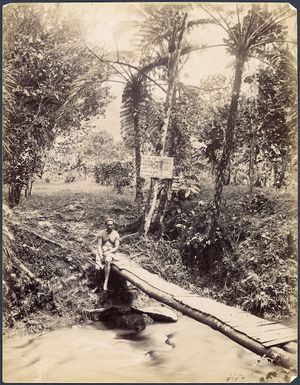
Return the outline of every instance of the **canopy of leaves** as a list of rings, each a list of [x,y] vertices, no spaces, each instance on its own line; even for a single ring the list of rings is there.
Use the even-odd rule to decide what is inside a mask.
[[[23,4],[12,4],[5,8],[4,17],[4,48],[3,52],[4,74],[4,92],[3,96],[4,116],[4,182],[13,185],[18,184],[22,185],[26,184],[29,177],[42,171],[44,151],[49,148],[57,133],[79,125],[81,120],[91,115],[102,114],[109,100],[108,89],[101,85],[105,77],[105,70],[98,71],[98,83],[93,79],[88,83],[82,83],[80,78],[94,63],[88,62],[78,64],[78,54],[76,53],[68,60],[61,54],[60,49],[66,42],[77,39],[77,32],[72,24],[63,18],[55,6]],[[74,101],[74,91],[76,95],[76,101]]]

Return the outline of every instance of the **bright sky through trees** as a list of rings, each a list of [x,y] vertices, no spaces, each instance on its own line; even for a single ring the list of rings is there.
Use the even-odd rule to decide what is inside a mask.
[[[133,50],[132,39],[137,30],[131,24],[140,22],[143,18],[142,3],[90,3],[64,4],[60,3],[58,6],[76,20],[85,39],[91,48],[97,46],[108,52]],[[220,72],[230,79],[233,71],[233,59],[226,51],[226,47],[212,47],[191,53],[180,74],[181,81],[187,84],[197,86],[202,79]],[[106,129],[113,133],[116,139],[120,139],[120,123],[119,114],[123,85],[115,83],[110,83],[113,93],[116,97],[108,107],[105,118],[101,117],[99,124],[101,128]],[[197,28],[190,35],[190,41],[196,45],[205,45],[209,46],[221,44],[227,33],[215,24],[208,24]],[[251,3],[227,3],[219,4],[207,3],[226,8],[226,11],[231,12],[230,16],[232,25],[237,22],[236,15],[236,8],[237,4],[241,12],[250,8]],[[195,19],[209,16],[201,9],[197,3],[193,3],[190,13],[190,18]],[[291,40],[296,41],[296,17],[286,20]],[[276,11],[280,7],[288,7],[289,4],[267,3],[268,11]],[[252,72],[260,63],[252,59],[247,65],[247,71]],[[160,3],[153,3],[157,7]]]

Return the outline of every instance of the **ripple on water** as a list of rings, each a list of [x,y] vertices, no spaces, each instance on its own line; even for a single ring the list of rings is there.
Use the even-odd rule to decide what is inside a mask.
[[[176,324],[152,324],[140,332],[131,332],[119,330],[106,330],[101,323],[77,327],[60,329],[34,336],[15,338],[9,340],[5,339],[3,345],[4,366],[3,371],[5,382],[100,382],[104,383],[129,382],[230,382],[289,382],[289,373],[285,370],[272,364],[240,346],[218,332],[206,326],[186,317],[181,317]]]

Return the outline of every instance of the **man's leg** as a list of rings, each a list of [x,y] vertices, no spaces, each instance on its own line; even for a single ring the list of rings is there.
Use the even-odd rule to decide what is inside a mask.
[[[105,274],[102,274],[102,268],[104,271],[104,265],[101,264],[103,263],[97,264],[99,263],[95,262],[95,288],[91,290],[94,294],[97,290],[99,290],[101,286],[101,282],[103,281],[103,275]],[[95,250],[92,251],[94,258],[95,256],[95,260],[97,256],[97,251]]]
[[[105,269],[104,267],[105,276],[103,288],[104,291],[107,291],[108,283],[108,281],[110,273],[112,257],[111,253],[107,252],[108,253],[104,253],[105,261]]]

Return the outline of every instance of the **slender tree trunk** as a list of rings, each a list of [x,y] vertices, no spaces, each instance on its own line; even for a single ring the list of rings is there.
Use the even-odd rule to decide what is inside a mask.
[[[29,196],[33,195],[32,194],[32,189],[34,181],[33,178],[30,182],[29,191]]]
[[[278,174],[277,183],[277,187],[280,188],[283,186],[285,178],[285,175],[287,167],[287,154],[283,155],[282,154],[281,161],[281,165],[280,170]]]
[[[32,192],[32,188],[33,184],[34,181],[32,177],[29,177],[25,187],[25,191],[24,193],[25,197],[31,196]]]
[[[187,14],[185,14],[179,30],[176,24],[173,28],[173,40],[169,48],[168,78],[168,86],[164,110],[164,116],[160,139],[157,150],[157,155],[163,157],[169,125],[171,117],[172,104],[175,87],[175,82],[178,70],[179,59],[181,52],[181,44],[186,25]],[[159,179],[152,178],[146,206],[144,212],[144,224],[142,230],[143,234],[146,236],[149,230],[156,204],[158,187],[159,185]]]
[[[164,181],[162,190],[156,216],[155,222],[155,226],[158,230],[159,236],[162,236],[164,232],[164,220],[168,205],[169,202],[171,198],[172,190],[172,179],[169,179]]]
[[[245,56],[240,54],[236,59],[236,63],[232,93],[225,136],[225,141],[221,158],[219,163],[217,167],[215,185],[215,192],[213,201],[212,224],[211,222],[212,229],[216,228],[220,212],[220,207],[222,198],[222,194],[225,176],[226,171],[229,164],[233,148],[234,142],[234,134],[236,122],[238,107],[238,103],[240,92],[243,72],[245,60]]]
[[[12,208],[19,204],[21,196],[22,186],[20,183],[17,183],[11,182],[9,186],[9,207]]]
[[[141,136],[139,124],[139,117],[138,112],[137,110],[134,114],[133,119],[134,124],[135,140],[135,161],[136,183],[136,190],[135,201],[141,203],[143,202],[143,197],[144,199],[143,192],[144,180],[142,179],[140,175],[141,163]]]
[[[164,181],[162,190],[156,216],[155,223],[155,228],[157,227],[161,237],[164,232],[164,226],[163,226],[165,214],[166,214],[168,204],[171,200],[172,188],[172,179]],[[168,152],[168,157],[174,157],[174,149],[175,137],[176,137],[175,133],[174,122],[170,123],[170,136]],[[176,90],[174,90],[173,96],[172,105],[174,105],[176,100]]]
[[[273,165],[274,176],[273,179],[273,187],[277,187],[278,173],[278,168],[277,161],[275,161],[275,163]]]
[[[252,133],[250,142],[249,155],[249,189],[251,193],[253,192],[254,180],[255,175],[254,171],[255,163],[255,151],[256,137],[254,129],[252,127]]]
[[[142,230],[144,235],[146,236],[149,230],[151,223],[152,218],[154,213],[157,197],[159,184],[159,180],[157,179],[151,178],[151,181],[149,190],[147,200],[145,207],[144,217],[143,222],[143,226]]]

